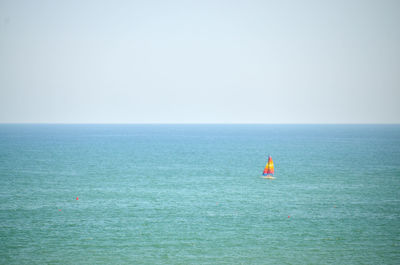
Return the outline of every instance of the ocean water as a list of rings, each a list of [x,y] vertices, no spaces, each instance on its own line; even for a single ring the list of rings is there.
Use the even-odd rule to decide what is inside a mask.
[[[0,128],[0,264],[400,264],[400,125],[10,125],[2,124]],[[275,163],[275,180],[267,180],[260,177],[270,153]]]

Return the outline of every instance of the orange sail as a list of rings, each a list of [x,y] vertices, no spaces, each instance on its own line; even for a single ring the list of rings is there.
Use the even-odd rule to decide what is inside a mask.
[[[274,167],[273,162],[271,156],[269,156],[268,159],[268,161],[263,173],[263,176],[267,176],[269,175],[273,176],[274,172]]]

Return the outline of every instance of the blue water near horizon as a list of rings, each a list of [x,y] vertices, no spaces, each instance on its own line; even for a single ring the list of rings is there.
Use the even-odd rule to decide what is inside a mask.
[[[400,125],[98,125],[0,124],[0,264],[400,264]],[[269,154],[273,157],[275,168],[275,181],[260,178]]]

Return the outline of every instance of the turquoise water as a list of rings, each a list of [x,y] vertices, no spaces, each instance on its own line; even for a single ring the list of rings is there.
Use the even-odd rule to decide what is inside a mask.
[[[0,264],[400,264],[400,126],[395,125],[0,125]],[[260,178],[269,153],[274,158],[276,179],[272,181]]]

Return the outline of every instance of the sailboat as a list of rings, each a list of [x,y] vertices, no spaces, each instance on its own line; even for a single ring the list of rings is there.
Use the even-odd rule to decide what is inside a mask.
[[[274,171],[274,166],[273,161],[271,157],[272,156],[268,156],[268,161],[266,166],[263,172],[263,178],[270,179],[275,179],[274,175],[273,177]]]

